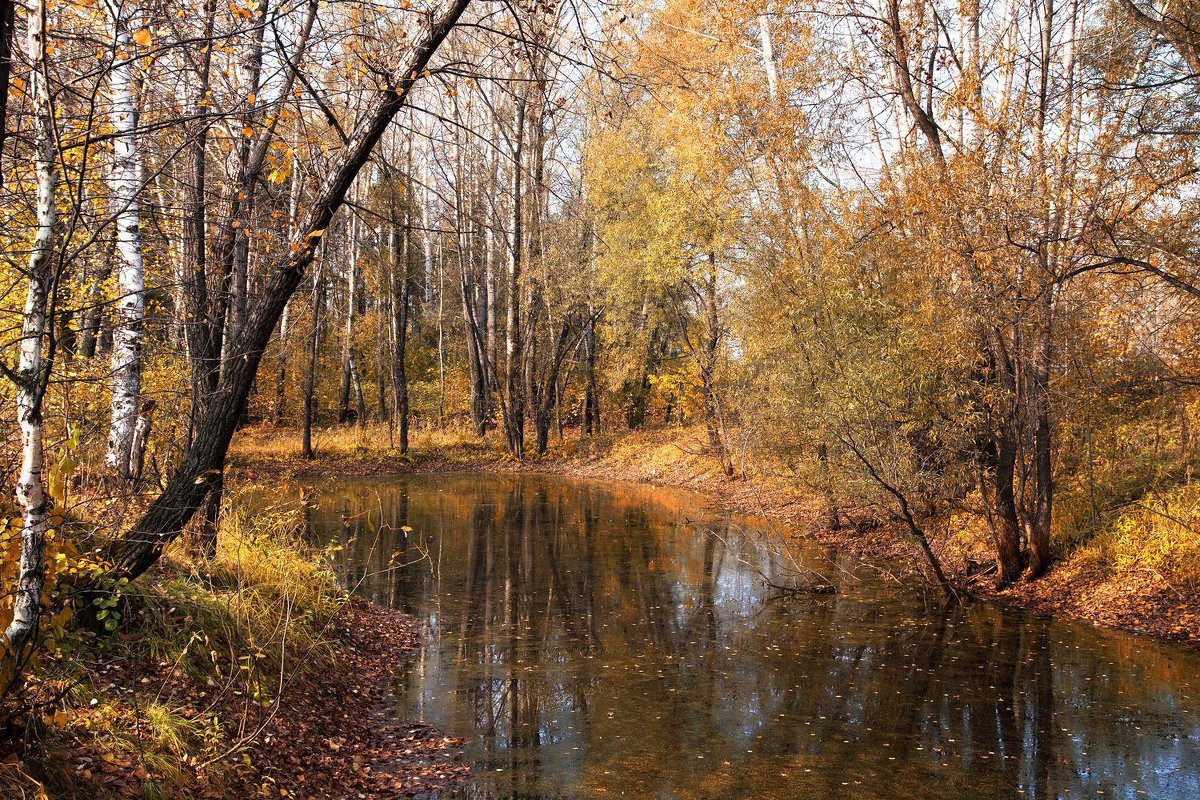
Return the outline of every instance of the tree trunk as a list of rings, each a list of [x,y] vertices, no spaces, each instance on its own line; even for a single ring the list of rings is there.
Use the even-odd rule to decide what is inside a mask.
[[[112,265],[116,258],[116,231],[110,238],[110,245],[98,264],[89,265],[85,270],[85,277],[87,282],[84,306],[82,310],[83,316],[80,325],[80,343],[79,352],[82,357],[89,360],[95,358],[99,341],[101,337],[101,320],[104,304],[101,290],[111,275]]]
[[[717,291],[717,275],[714,254],[710,252],[708,257],[709,271],[704,283],[704,294],[706,333],[700,367],[700,373],[704,392],[705,426],[710,446],[717,457],[721,468],[725,475],[731,477],[734,473],[731,458],[725,440],[721,406],[715,383],[715,374],[722,336]]]
[[[410,296],[411,226],[405,229],[403,252],[399,245],[400,231],[394,222],[391,230],[392,274],[394,279],[399,266],[399,277],[392,288],[393,300],[392,319],[394,350],[392,358],[392,383],[394,414],[399,434],[399,450],[403,454],[408,452],[409,418],[409,404],[407,376],[405,363]]]
[[[1029,539],[1030,551],[1030,578],[1035,579],[1043,575],[1051,562],[1050,537],[1053,500],[1052,450],[1049,385],[1052,353],[1054,287],[1045,286],[1039,304],[1041,323],[1035,348],[1033,366],[1032,407],[1035,428],[1034,432],[1036,495],[1032,528]]]
[[[17,371],[16,406],[21,438],[21,463],[14,494],[23,522],[17,582],[13,598],[13,616],[5,632],[8,640],[0,665],[11,667],[12,683],[16,683],[29,646],[37,634],[45,575],[45,540],[48,504],[43,481],[44,454],[42,400],[50,368],[43,358],[43,349],[50,322],[47,313],[54,281],[52,254],[56,216],[56,164],[58,155],[46,66],[46,0],[36,0],[29,6],[26,48],[31,67],[30,78],[34,118],[35,168],[37,183],[37,226],[28,266],[28,286],[23,318]]]
[[[312,460],[315,455],[312,443],[312,430],[315,413],[315,399],[316,377],[320,350],[321,312],[325,302],[324,263],[324,246],[322,256],[319,261],[313,279],[312,325],[310,333],[309,360],[305,386],[302,444],[302,457]]]
[[[240,137],[235,151],[234,180],[226,202],[227,211],[217,237],[216,272],[218,287],[208,318],[209,351],[218,361],[218,366],[227,363],[228,345],[238,334],[247,314],[250,243],[249,235],[257,188],[281,114],[268,115],[256,109],[262,79],[263,41],[269,20],[267,0],[255,7],[259,14],[251,33],[250,45],[238,62],[239,91],[245,99],[239,115]],[[306,49],[319,6],[318,0],[309,0],[307,10],[277,96],[288,98],[297,79],[299,61]],[[216,380],[209,380],[210,391],[215,388]],[[210,44],[205,53],[206,62],[212,49]]]
[[[824,499],[826,523],[830,530],[837,531],[841,526],[840,514],[834,489],[833,478],[829,460],[828,447],[825,442],[821,442],[817,448],[818,461],[820,470],[821,490]]]
[[[131,450],[130,478],[135,482],[140,480],[143,473],[145,453],[152,428],[153,416],[156,405],[155,400],[146,400],[142,405],[135,427]]]
[[[7,122],[8,92],[10,84],[12,61],[12,42],[15,29],[15,12],[17,4],[14,0],[0,0],[0,156],[2,156],[4,147],[7,137]],[[0,168],[0,189],[3,189],[3,177],[4,171]]]
[[[483,338],[480,328],[479,294],[473,268],[471,222],[467,207],[470,200],[463,185],[468,183],[459,134],[455,136],[455,179],[454,183],[455,221],[460,294],[464,326],[467,333],[467,351],[470,386],[470,410],[473,430],[480,436],[486,435],[487,387],[486,353],[481,346]]]
[[[757,21],[759,30],[761,50],[761,59],[768,83],[768,94],[772,102],[777,102],[779,93],[778,88],[779,81],[776,61],[768,16],[764,14],[758,14]]]
[[[134,579],[155,563],[163,548],[177,537],[207,494],[213,474],[219,477],[230,441],[243,412],[252,383],[264,351],[285,306],[315,256],[317,243],[346,197],[346,193],[394,117],[406,103],[411,88],[422,75],[426,66],[471,0],[446,0],[422,20],[421,29],[410,41],[394,71],[392,81],[376,97],[376,103],[350,137],[315,197],[292,244],[270,272],[263,291],[255,302],[230,349],[230,358],[218,391],[211,397],[197,423],[194,441],[164,489],[132,528],[108,547],[112,576]]]
[[[208,209],[206,159],[208,124],[203,118],[207,108],[213,46],[207,46],[201,55],[195,92],[190,104],[191,110],[199,119],[188,132],[189,142],[185,156],[188,177],[186,182],[183,222],[183,267],[187,308],[178,310],[188,319],[184,329],[191,367],[193,398],[189,431],[189,443],[205,398],[215,389],[219,375],[219,342],[215,337],[219,322],[212,304],[208,285],[207,230]],[[206,17],[205,40],[212,42],[217,0],[205,0]]]
[[[557,392],[557,388],[562,365],[573,344],[572,332],[574,327],[571,314],[566,314],[563,319],[551,353],[545,376],[538,384],[535,393],[537,400],[534,410],[534,421],[537,451],[538,455],[545,455],[548,445],[549,433]]]
[[[272,424],[278,426],[282,424],[285,407],[287,344],[290,332],[290,304],[284,310],[280,323],[280,330],[278,340],[278,350],[276,361],[274,399],[271,414]]]
[[[990,498],[984,490],[984,501],[989,510],[999,573],[999,583],[1003,585],[1016,581],[1023,569],[1020,539],[1020,528],[1014,491],[1015,468],[1017,453],[1017,440],[1009,424],[1005,423],[997,436],[984,447],[984,488],[989,477],[992,484],[992,492]]]
[[[247,48],[237,63],[238,90],[244,101],[242,112],[234,124],[239,138],[236,153],[234,189],[229,202],[229,214],[223,225],[221,247],[221,264],[224,280],[229,283],[228,316],[224,341],[233,340],[244,321],[248,300],[248,266],[250,243],[249,233],[256,194],[254,185],[261,168],[261,162],[255,163],[255,132],[257,96],[261,88],[264,38],[269,14],[269,0],[260,0],[252,9],[258,12]]]
[[[349,274],[347,280],[347,300],[341,360],[341,380],[338,409],[338,422],[344,424],[350,420],[350,398],[352,388],[361,395],[358,385],[355,365],[354,336],[357,300],[358,276],[357,224],[356,217],[348,226]]]
[[[585,329],[583,342],[585,366],[585,391],[584,398],[582,428],[584,435],[591,436],[599,434],[599,422],[600,418],[596,371],[596,320],[594,314],[590,313],[585,323]]]
[[[272,412],[273,423],[278,426],[283,420],[285,405],[287,348],[290,331],[290,304],[285,307],[281,321],[278,341],[279,347],[277,357],[275,383],[275,397]],[[302,184],[298,168],[299,164],[297,157],[293,157],[289,201],[289,232],[291,237],[295,236],[299,215],[299,206]]]
[[[521,265],[523,244],[522,231],[523,153],[526,106],[523,94],[519,93],[516,102],[514,129],[514,148],[512,160],[510,226],[508,248],[508,304],[506,322],[505,429],[506,438],[511,454],[518,459],[524,458],[524,408],[521,373],[523,364],[523,356],[520,309]]]
[[[366,424],[366,415],[365,400],[358,368],[356,352],[351,351],[350,368],[356,403],[356,412],[355,419],[357,425],[362,426]]]
[[[497,341],[497,323],[498,285],[496,265],[496,229],[499,223],[496,207],[497,201],[493,200],[486,204],[485,243],[485,274],[488,301],[485,314],[487,364],[489,372],[486,384],[491,388],[496,382],[495,368],[498,362]],[[500,193],[498,176],[499,157],[489,157],[489,171],[488,190],[490,196]],[[492,128],[492,141],[500,141],[499,126],[498,119],[493,115]]]
[[[125,481],[131,477],[132,444],[138,415],[141,369],[141,341],[144,311],[142,244],[139,226],[139,158],[137,142],[136,51],[131,32],[132,4],[113,5],[113,20],[115,60],[110,76],[112,99],[113,154],[110,185],[115,204],[116,250],[118,258],[118,303],[111,364],[111,411],[106,462],[108,468]]]

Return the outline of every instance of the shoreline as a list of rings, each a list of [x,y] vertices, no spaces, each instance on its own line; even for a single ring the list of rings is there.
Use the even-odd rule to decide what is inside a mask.
[[[519,463],[479,440],[465,440],[446,445],[413,448],[408,456],[370,450],[365,444],[351,450],[319,449],[314,461],[295,455],[265,457],[252,449],[234,449],[229,465],[231,479],[318,479],[459,472],[560,475],[697,491],[720,509],[761,517],[790,535],[849,552],[858,557],[893,568],[915,581],[921,568],[920,557],[905,534],[861,510],[849,510],[846,524],[837,530],[815,523],[819,512],[813,495],[772,476],[756,476],[753,480],[727,477],[716,470],[700,449],[670,430],[639,434],[635,448],[622,436],[570,441],[574,449],[560,448],[541,458],[531,457]],[[998,591],[988,578],[970,583],[972,598],[1040,614],[1056,614],[1112,629],[1172,642],[1190,649],[1200,649],[1200,598],[1180,593],[1158,576],[1143,573],[1106,575],[1075,557],[1055,560],[1047,574],[1037,581],[1022,581]],[[960,577],[966,567],[958,553],[944,551],[940,554]],[[242,436],[278,435],[273,429],[251,429]]]
[[[250,749],[251,759],[261,764],[258,790],[268,796],[314,798],[388,798],[444,789],[469,777],[471,768],[461,761],[462,739],[447,736],[424,722],[397,719],[390,711],[391,694],[388,685],[397,665],[411,657],[422,637],[417,622],[402,612],[353,597],[338,615],[336,631],[331,632],[333,660],[329,674],[335,679],[316,685],[301,698],[292,698],[286,713],[280,713],[272,730],[262,735]]]

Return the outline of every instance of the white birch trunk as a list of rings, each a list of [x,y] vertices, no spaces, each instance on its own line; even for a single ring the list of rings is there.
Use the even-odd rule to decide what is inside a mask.
[[[44,460],[43,453],[42,396],[45,383],[42,344],[48,322],[47,312],[52,280],[52,253],[56,212],[55,198],[57,153],[49,91],[45,75],[45,0],[38,0],[30,7],[26,48],[31,65],[30,78],[34,109],[34,134],[36,146],[37,210],[37,228],[29,263],[28,285],[19,355],[16,403],[22,450],[20,471],[16,483],[15,498],[23,519],[20,562],[12,619],[6,631],[8,650],[5,655],[18,671],[26,648],[36,635],[45,574],[44,544],[47,525],[47,501],[43,479]]]
[[[961,18],[959,22],[961,34],[961,48],[964,52],[959,56],[964,62],[964,73],[961,77],[964,84],[960,100],[966,105],[961,111],[962,116],[961,147],[974,150],[978,144],[979,133],[982,127],[982,82],[980,66],[980,0],[964,0],[960,4]]]
[[[138,182],[139,175],[136,136],[137,121],[134,46],[130,32],[132,12],[121,0],[108,3],[113,22],[117,55],[110,77],[110,89],[112,94],[113,160],[109,183],[115,205],[118,304],[111,363],[112,400],[106,464],[123,478],[129,479],[134,433],[138,414],[141,368],[141,340],[144,311],[143,266],[139,225]]]
[[[778,92],[779,80],[772,39],[769,24],[769,20],[766,14],[760,14],[757,18],[761,47],[761,58],[768,83],[769,96],[772,102],[778,102]]]

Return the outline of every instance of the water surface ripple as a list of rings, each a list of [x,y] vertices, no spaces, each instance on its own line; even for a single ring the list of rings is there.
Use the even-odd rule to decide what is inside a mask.
[[[1200,798],[1200,655],[1150,640],[984,605],[944,610],[861,569],[862,582],[847,580],[818,547],[800,546],[795,558],[840,585],[838,594],[781,598],[763,582],[789,580],[755,521],[705,510],[703,497],[680,491],[532,476],[442,475],[341,481],[317,488],[308,521],[312,536],[335,545],[331,558],[344,583],[367,598],[403,609],[424,622],[427,638],[419,655],[397,669],[397,715],[422,719],[465,739],[477,780],[456,796],[477,798],[574,798],[578,797],[733,798]]]

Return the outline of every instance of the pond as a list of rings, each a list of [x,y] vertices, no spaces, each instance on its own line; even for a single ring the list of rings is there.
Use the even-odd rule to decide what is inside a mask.
[[[476,780],[454,796],[478,798],[565,798],[615,796],[667,798],[1200,798],[1200,656],[1164,643],[980,604],[945,609],[846,557],[801,542],[781,552],[763,521],[711,511],[702,496],[675,490],[544,477],[470,474],[344,480],[313,489],[308,525],[314,538],[335,544],[331,557],[344,585],[369,599],[405,610],[424,623],[425,644],[395,675],[396,715],[423,720],[464,739]],[[838,586],[837,593],[782,596],[775,586],[793,583],[799,574]]]

